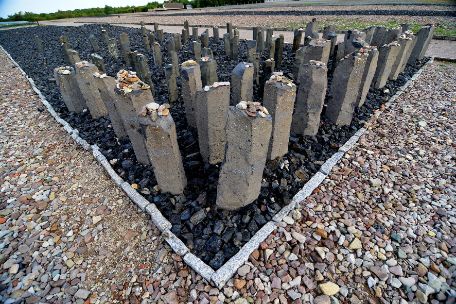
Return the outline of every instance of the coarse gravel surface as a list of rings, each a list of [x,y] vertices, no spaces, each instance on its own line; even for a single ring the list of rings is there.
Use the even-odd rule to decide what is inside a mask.
[[[2,259],[0,294],[3,302],[12,303],[22,295],[28,303],[47,302],[87,302],[127,303],[180,303],[184,302],[205,303],[214,302],[299,303],[314,299],[314,303],[379,301],[388,302],[452,300],[456,294],[454,276],[456,270],[455,215],[455,86],[456,65],[433,63],[417,80],[383,115],[369,123],[369,131],[361,137],[359,144],[345,156],[330,176],[299,209],[286,218],[279,229],[271,235],[239,270],[237,275],[221,290],[212,287],[184,265],[180,258],[163,245],[156,229],[108,179],[89,153],[76,146],[65,132],[46,113],[26,81],[4,55],[0,54],[1,127],[0,216]],[[322,292],[334,295],[331,299]]]

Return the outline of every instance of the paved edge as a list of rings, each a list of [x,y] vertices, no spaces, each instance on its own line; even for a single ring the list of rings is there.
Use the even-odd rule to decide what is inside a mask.
[[[331,157],[322,165],[320,169],[303,187],[299,192],[295,194],[290,204],[285,206],[268,222],[258,231],[252,237],[238,252],[216,271],[196,256],[190,252],[189,248],[175,235],[170,230],[172,225],[161,213],[156,206],[148,201],[119,176],[118,176],[105,157],[99,150],[98,145],[90,145],[83,139],[79,136],[79,132],[71,127],[65,120],[61,119],[47,100],[36,86],[32,78],[29,77],[7,51],[0,44],[0,50],[2,50],[20,71],[22,75],[26,77],[32,88],[39,97],[42,103],[57,122],[61,124],[71,137],[86,150],[91,151],[94,157],[104,168],[116,185],[120,187],[135,204],[144,212],[149,214],[154,225],[161,231],[164,238],[176,254],[183,257],[184,262],[207,281],[211,284],[221,289],[236,272],[248,259],[250,255],[277,227],[279,222],[293,210],[299,206],[328,176],[333,168],[348,150],[354,147],[362,134],[366,132],[367,128],[361,128]],[[372,116],[376,118],[396,100],[421,74],[426,67],[434,61],[433,57],[425,64],[384,104],[384,108],[376,110]]]

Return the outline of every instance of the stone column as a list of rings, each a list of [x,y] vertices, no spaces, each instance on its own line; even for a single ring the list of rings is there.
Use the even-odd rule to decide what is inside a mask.
[[[157,42],[155,42],[153,46],[153,54],[154,64],[157,66],[162,66],[163,63],[162,56],[160,48],[160,44]]]
[[[33,37],[36,49],[40,56],[44,57],[45,54],[44,53],[43,41],[41,39],[38,35],[34,35]]]
[[[271,44],[273,40],[272,41],[273,33],[273,29],[269,28],[267,28],[266,31],[266,47],[269,48],[271,47]]]
[[[157,39],[159,43],[163,43],[164,38],[164,34],[162,29],[157,29],[159,30],[155,30]]]
[[[259,28],[257,27],[253,27],[252,30],[252,39],[256,41],[258,37],[258,32]]]
[[[330,55],[328,56],[332,57],[334,54],[335,46],[337,42],[337,34],[334,26],[326,26],[324,29],[323,35],[323,39],[328,40],[329,40],[331,44],[330,49]]]
[[[272,131],[268,153],[268,159],[275,159],[284,156],[288,151],[288,146],[294,106],[296,95],[296,85],[289,79],[282,75],[282,73],[274,73],[266,83],[265,85],[264,92],[263,105],[268,109],[272,119]]]
[[[402,71],[401,69],[404,64],[408,61],[408,57],[410,53],[409,50],[412,48],[413,44],[413,38],[408,36],[404,34],[402,34],[398,40],[399,45],[400,43],[400,48],[397,55],[396,59],[394,62],[389,76],[388,79],[392,80],[396,80]]]
[[[405,55],[404,53],[404,60],[400,68],[400,72],[403,72],[405,69],[410,60],[409,60],[414,47],[417,40],[415,35],[410,31],[408,32],[406,32],[406,36],[412,39],[411,45],[408,49],[406,53]]]
[[[265,42],[264,36],[264,32],[262,28],[260,28],[258,29],[257,38],[257,49],[258,53],[259,53],[263,52],[264,48],[264,40]]]
[[[149,38],[148,32],[146,30],[146,32],[142,34],[142,38],[145,49],[149,54],[151,50],[151,48]]]
[[[274,58],[276,67],[278,68],[281,66],[283,57],[284,40],[284,36],[281,34],[275,41],[275,56]]]
[[[109,43],[110,38],[106,30],[102,27],[101,32],[102,38],[105,44],[108,45]]]
[[[214,55],[213,54],[212,49],[211,49],[207,47],[205,47],[204,49],[203,47],[202,53],[202,57],[207,57],[211,59],[214,59]]]
[[[67,49],[66,53],[67,51],[68,62],[72,65],[76,64],[76,63],[81,61],[79,54],[76,50],[72,49]]]
[[[218,82],[217,69],[217,65],[216,61],[207,57],[202,57],[200,63],[202,83],[202,86],[209,86],[216,82]]]
[[[224,160],[225,151],[225,147],[226,129],[225,131],[227,113],[230,101],[230,86],[229,82],[216,82],[209,86],[204,86],[204,89],[198,91],[196,97],[196,113],[199,145],[201,154],[205,163],[216,164]]]
[[[408,64],[410,64],[414,65],[416,60],[420,60],[424,57],[430,43],[432,39],[435,28],[433,25],[429,25],[421,28],[416,35],[416,42],[413,49],[409,59]]]
[[[397,57],[400,47],[400,45],[396,42],[391,42],[393,43],[383,45],[379,49],[379,54],[377,66],[373,81],[374,88],[379,89],[383,88],[385,86],[389,76],[391,72],[392,67]]]
[[[375,34],[376,28],[376,26],[372,26],[363,30],[364,33],[365,31],[366,36],[364,40],[365,40],[365,42],[371,45],[371,43]]]
[[[170,193],[176,195],[183,193],[187,182],[180,152],[177,140],[177,136],[175,124],[170,114],[168,109],[155,103],[146,105],[147,113],[141,113],[140,122],[141,126],[146,138],[146,146],[148,154],[158,185],[162,192]]]
[[[397,27],[399,28],[389,29],[387,30],[384,42],[386,44],[390,43],[394,41],[397,41],[399,37],[402,33],[402,29],[401,27]]]
[[[148,85],[139,80],[136,76],[122,69],[117,75],[117,83],[120,87],[115,90],[116,98],[114,101],[119,114],[122,119],[124,126],[132,145],[137,161],[144,165],[149,165],[150,161],[146,147],[146,143],[144,135],[139,122],[139,113],[143,110],[144,106],[154,100],[151,92],[148,88]]]
[[[169,54],[171,54],[171,52],[175,52],[176,50],[175,40],[174,37],[171,37],[171,38],[167,40],[165,46],[168,53]]]
[[[178,98],[177,76],[176,73],[175,75],[174,69],[172,64],[167,64],[165,67],[165,76],[167,81],[168,93],[168,101],[171,103],[177,102]]]
[[[375,26],[375,30],[372,36],[372,38],[370,42],[371,45],[376,46],[383,46],[381,45],[385,44],[385,38],[387,33],[387,29],[384,27],[377,26],[376,28]]]
[[[367,55],[365,67],[362,76],[361,81],[361,85],[359,93],[356,100],[356,106],[359,107],[363,106],[368,92],[373,80],[377,66],[378,58],[379,53],[376,47],[362,48]]]
[[[173,72],[176,76],[176,77],[180,75],[179,66],[178,57],[176,52],[175,51],[171,51],[169,55],[170,55],[171,59],[171,63],[173,68]]]
[[[193,53],[195,60],[199,62],[201,59],[201,43],[197,41],[193,41],[192,43]]]
[[[353,53],[343,58],[338,64],[334,71],[333,78],[330,90],[330,97],[326,111],[326,116],[330,121],[338,126],[350,125],[352,119],[357,97],[361,84],[361,80],[367,58],[361,54]]]
[[[200,37],[201,43],[203,47],[208,47],[209,43],[209,35],[207,31],[204,31],[201,35]]]
[[[59,67],[54,69],[54,77],[58,86],[63,100],[66,106],[70,112],[81,113],[86,107],[85,100],[80,90],[77,82],[74,68],[69,66],[65,66],[63,67]]]
[[[233,32],[232,25],[231,23],[227,23],[226,27],[227,29],[227,33],[229,34],[230,38],[233,36]]]
[[[181,64],[182,88],[182,96],[186,114],[187,122],[189,126],[196,128],[196,97],[197,91],[202,89],[201,74],[200,67],[197,61],[189,60]]]
[[[153,23],[154,31],[155,32],[159,31],[159,24],[155,22]]]
[[[188,31],[186,32],[189,32],[189,24],[188,20],[185,20],[184,23],[184,29]]]
[[[276,42],[276,40],[273,36],[271,39],[271,42],[269,46],[269,56],[268,54],[269,59],[270,59],[274,60],[275,56]]]
[[[256,52],[256,40],[248,40],[246,41],[247,49],[247,58],[249,62],[253,62],[254,55]]]
[[[182,45],[181,40],[181,34],[179,33],[174,33],[173,36],[174,40],[175,50],[177,52],[181,49]]]
[[[92,34],[90,34],[89,37],[89,41],[91,45],[94,52],[96,53],[100,51],[100,47],[98,43],[98,39]]]
[[[194,41],[198,41],[198,28],[196,27],[192,27],[192,38]]]
[[[80,61],[75,64],[76,74],[76,79],[81,92],[83,97],[93,119],[109,115],[108,112],[95,83],[93,77],[94,74],[99,72],[96,66],[86,61]]]
[[[309,44],[298,49],[295,56],[294,68],[293,71],[295,79],[299,80],[299,75],[302,64],[308,63],[310,60],[319,61],[327,64],[329,58],[330,48],[331,46],[329,40],[319,39],[313,39]]]
[[[344,39],[344,51],[345,55],[349,54],[357,50],[353,44],[353,40],[354,41],[358,39],[364,40],[365,36],[366,36],[364,32],[361,32],[357,30],[353,30],[353,31],[350,30],[346,32]]]
[[[224,45],[225,55],[227,56],[231,56],[231,42],[230,35],[231,34],[227,33],[223,35]]]
[[[313,18],[311,22],[310,22],[306,25],[305,34],[306,37],[310,37],[314,39],[318,39],[319,37],[319,35],[317,31],[316,30],[316,18]]]
[[[231,40],[231,54],[232,59],[237,59],[239,54],[239,34],[237,30],[235,30],[234,33],[234,35]],[[258,49],[258,46],[257,47]]]
[[[117,43],[115,38],[108,38],[108,41],[107,46],[108,52],[112,58],[118,58],[118,52]]]
[[[297,134],[309,136],[315,136],[318,132],[320,122],[320,118],[324,103],[327,87],[327,69],[326,64],[321,62],[312,60],[302,66],[302,71],[300,77],[296,100],[295,110],[293,117],[291,129],[294,134]]]
[[[181,37],[182,39],[181,43],[184,45],[185,45],[189,38],[189,34],[188,30],[184,28],[183,30],[182,28],[182,33]]]
[[[241,101],[253,101],[253,86],[254,68],[251,63],[241,62],[233,69],[231,77],[231,100],[230,105],[237,105]]]
[[[304,31],[301,27],[300,29],[296,29],[294,32],[293,42],[292,51],[295,52],[300,48],[300,45],[302,40],[302,36],[304,33]]]
[[[151,74],[148,62],[147,56],[144,55],[137,52],[134,52],[134,57],[133,57],[135,69],[139,78],[143,81],[148,84],[153,95],[154,95],[155,92],[154,85],[151,78]]]
[[[219,33],[219,28],[217,26],[213,26],[213,37],[216,42],[218,42],[219,38],[220,38]]]
[[[130,56],[131,49],[130,46],[130,42],[129,37],[127,33],[124,32],[120,34],[120,42],[122,55],[125,63],[130,66],[131,65]]]
[[[216,203],[219,208],[230,210],[236,210],[251,203],[258,198],[261,188],[261,183],[267,156],[272,127],[272,121],[271,117],[263,112],[258,112],[250,107],[246,109],[249,105],[241,104],[240,108],[234,107],[229,107],[227,122],[227,144],[225,160],[221,168],[217,189],[217,196]]]
[[[94,65],[95,63],[95,65],[101,73],[106,73],[106,69],[103,58],[100,55],[93,53],[90,56],[90,60],[91,60]]]
[[[128,137],[126,130],[118,109],[117,108],[115,100],[120,98],[115,92],[116,86],[116,82],[115,78],[101,74],[95,73],[93,77],[102,99],[106,106],[108,112],[112,127],[118,139],[123,139]]]

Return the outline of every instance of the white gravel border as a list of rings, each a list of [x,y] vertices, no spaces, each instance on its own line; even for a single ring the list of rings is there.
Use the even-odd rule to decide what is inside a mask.
[[[148,201],[127,182],[122,179],[114,170],[103,154],[99,150],[98,145],[89,145],[84,139],[80,138],[78,130],[72,128],[65,120],[61,119],[40,91],[36,86],[32,78],[28,77],[19,65],[4,48],[0,44],[0,49],[4,52],[20,71],[25,76],[47,110],[64,129],[69,133],[72,138],[86,150],[91,150],[95,158],[105,169],[108,174],[117,186],[121,187],[127,195],[142,211],[149,214],[153,223],[162,233],[163,238],[178,255],[182,256],[185,263],[196,272],[209,282],[219,288],[222,288],[226,283],[248,259],[250,255],[276,228],[278,223],[294,209],[300,205],[323,181],[330,173],[332,169],[344,155],[348,151],[355,146],[361,136],[367,129],[363,128],[359,129],[338,151],[323,164],[319,170],[303,187],[293,198],[289,205],[284,207],[267,223],[258,231],[254,235],[240,250],[221,267],[216,271],[192,253],[184,243],[170,231],[172,225],[161,213],[156,206]],[[432,58],[416,72],[411,79],[404,84],[385,104],[385,109],[389,107],[422,73],[426,66],[433,62],[435,58]],[[378,116],[383,111],[379,111],[374,115]]]

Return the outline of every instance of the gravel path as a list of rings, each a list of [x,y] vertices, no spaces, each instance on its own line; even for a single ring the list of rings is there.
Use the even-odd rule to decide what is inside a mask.
[[[88,152],[81,150],[42,108],[26,81],[5,57],[0,54],[1,127],[0,190],[1,199],[0,224],[1,257],[3,265],[0,280],[0,302],[12,303],[22,296],[29,303],[83,302],[88,297],[90,302],[125,303],[179,303],[191,301],[197,303],[233,302],[238,303],[286,303],[291,300],[298,304],[314,298],[314,303],[330,303],[331,299],[323,294],[334,294],[333,301],[356,302],[379,301],[386,302],[444,300],[456,296],[454,277],[456,270],[455,141],[456,65],[435,63],[428,67],[415,84],[375,121],[370,122],[368,133],[361,137],[360,142],[335,168],[332,174],[299,209],[285,219],[282,227],[267,239],[223,290],[208,285],[163,244],[157,232],[118,189],[110,182]]]

